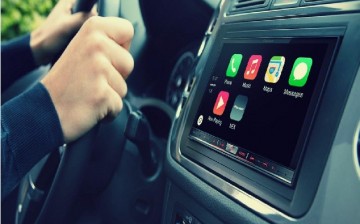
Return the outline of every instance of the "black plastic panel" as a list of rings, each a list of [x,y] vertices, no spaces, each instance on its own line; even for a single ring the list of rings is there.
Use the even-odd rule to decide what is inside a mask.
[[[169,149],[171,154],[169,170],[169,175],[173,181],[179,184],[193,178],[192,174],[202,182],[191,183],[196,186],[181,185],[184,190],[191,189],[204,183],[222,193],[239,204],[238,208],[246,207],[258,214],[276,223],[289,223],[293,222],[306,223],[320,219],[317,214],[327,214],[334,209],[329,205],[332,209],[323,211],[323,196],[326,191],[323,174],[326,163],[334,162],[327,159],[331,155],[339,123],[357,72],[360,53],[353,50],[354,44],[359,42],[358,34],[360,17],[360,2],[353,1],[349,3],[337,3],[287,9],[263,11],[255,13],[244,13],[237,15],[225,15],[231,1],[224,1],[215,27],[196,69],[195,84],[187,102],[174,124],[169,145]],[[321,83],[317,88],[319,92],[312,106],[314,113],[308,118],[309,128],[302,140],[305,148],[299,167],[297,178],[292,186],[288,186],[264,175],[253,169],[243,166],[217,152],[189,139],[188,135],[196,117],[196,113],[200,104],[201,98],[207,86],[210,73],[217,63],[223,39],[252,38],[323,38],[332,37],[338,38],[338,43],[333,58],[328,58],[331,62],[329,66],[325,66]],[[319,185],[323,194],[317,194]],[[174,171],[184,174],[174,176]],[[211,199],[205,196],[204,201]],[[182,165],[177,167],[176,162]]]
[[[190,126],[186,126],[184,130],[180,147],[183,154],[192,160],[197,162],[208,169],[219,174],[232,183],[247,191],[251,192],[268,201],[274,206],[282,210],[286,213],[294,214],[298,215],[306,211],[307,206],[311,203],[310,198],[307,200],[303,197],[294,204],[294,195],[299,191],[311,192],[308,185],[312,185],[316,183],[307,180],[302,182],[299,177],[298,183],[291,188],[270,178],[231,160],[209,150],[199,144],[190,142],[186,137],[190,131]],[[231,31],[238,29],[238,25],[230,25],[223,30],[218,37],[207,65],[198,86],[198,94],[194,97],[192,106],[186,123],[193,124],[196,115],[199,102],[204,91],[207,91],[207,85],[210,74],[217,62],[224,39],[228,39],[229,34],[233,39],[240,38],[263,37],[261,32],[254,31],[253,33],[248,32],[244,33],[240,32],[235,33]],[[266,32],[273,34],[265,37],[270,38],[273,36],[278,37],[294,38],[299,37],[315,38],[321,36],[323,32],[313,30],[304,28],[296,30],[303,35],[297,37],[295,32],[287,32],[283,30],[273,30]],[[324,84],[326,79],[326,75],[330,68],[329,63],[332,58],[331,53],[327,59],[328,61],[322,69],[317,88],[317,92],[312,100],[310,111],[315,111],[321,94],[320,90],[324,88]],[[341,37],[341,28],[328,28],[324,27],[323,30],[329,33],[328,37]],[[304,123],[311,124],[314,116],[309,114]],[[313,161],[321,160],[326,161],[326,157],[317,157],[310,159]],[[304,132],[300,139],[307,140],[308,133]],[[303,142],[302,145],[308,149],[307,143]],[[301,172],[299,168],[298,172]]]
[[[334,50],[337,38],[275,38],[237,39],[224,39],[221,44],[221,53],[216,56],[217,62],[214,67],[207,76],[207,86],[202,97],[197,98],[196,101],[202,100],[194,120],[192,128],[189,134],[190,139],[206,146],[240,163],[244,164],[287,184],[292,185],[295,180],[295,173],[310,125],[319,97]],[[237,60],[237,67],[233,63]]]
[[[355,73],[350,71],[351,77],[336,76],[334,72],[330,72],[333,66],[326,66],[323,72],[330,75],[324,76],[321,84],[318,88],[320,92],[317,97],[317,111],[316,115],[307,121],[312,122],[310,134],[306,139],[306,152],[312,153],[305,153],[299,171],[298,178],[293,187],[286,186],[244,166],[238,168],[232,161],[209,150],[199,144],[188,147],[189,141],[187,137],[194,120],[196,112],[209,77],[204,77],[212,70],[216,63],[221,49],[221,40],[228,38],[276,38],[280,37],[297,38],[338,37],[340,41],[339,48],[349,47],[343,41],[349,38],[344,31],[349,29],[354,18],[340,15],[329,18],[322,16],[297,19],[277,20],[262,22],[249,22],[235,23],[232,17],[232,23],[222,25],[215,30],[217,35],[207,55],[208,59],[197,71],[201,71],[198,75],[194,93],[190,96],[188,104],[193,107],[186,107],[183,113],[185,117],[178,133],[182,133],[181,137],[180,153],[173,151],[174,158],[182,163],[181,157],[184,156],[197,163],[202,167],[220,176],[224,182],[260,198],[266,203],[293,217],[300,217],[308,210],[316,191],[330,148],[331,143],[343,108],[343,104],[331,105],[331,101],[345,102],[348,85],[353,81]],[[219,183],[212,181],[208,181],[209,184],[230,195],[232,194]],[[192,172],[204,180],[211,180],[205,176],[190,168]],[[356,65],[346,66],[345,70],[354,69]],[[223,164],[234,164],[235,169]],[[326,122],[327,130],[323,129]],[[329,124],[329,120],[334,121]]]

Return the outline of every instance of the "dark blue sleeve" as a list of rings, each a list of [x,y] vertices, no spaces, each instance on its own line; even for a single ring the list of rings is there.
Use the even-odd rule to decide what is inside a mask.
[[[36,86],[7,102],[1,108],[1,191],[3,199],[16,186],[24,175],[44,156],[64,143],[61,125],[56,111],[48,92],[42,84],[38,83]]]
[[[2,91],[6,90],[13,82],[22,76],[33,70],[37,67],[30,46],[30,34],[25,35],[6,42],[1,43],[1,87]]]

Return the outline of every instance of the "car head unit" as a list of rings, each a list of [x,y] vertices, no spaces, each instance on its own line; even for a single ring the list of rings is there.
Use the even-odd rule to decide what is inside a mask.
[[[190,84],[183,94],[184,103],[179,106],[173,125],[169,142],[170,164],[174,166],[178,164],[185,168],[184,175],[191,173],[186,179],[200,180],[238,203],[267,217],[274,214],[287,220],[304,216],[314,204],[320,184],[327,180],[327,166],[332,163],[327,158],[338,145],[334,145],[335,139],[349,92],[358,71],[357,52],[352,50],[357,39],[359,15],[342,14],[342,7],[337,8],[339,14],[335,15],[333,7],[310,7],[315,10],[308,15],[304,15],[304,6],[286,10],[272,10],[262,13],[241,13],[234,15],[226,15],[226,3],[220,7],[219,17],[212,23],[214,27],[208,31],[199,54]],[[325,12],[332,13],[327,17]]]
[[[343,27],[336,28],[328,27],[318,28],[316,32],[311,28],[262,30],[249,26],[240,31],[238,26],[231,24],[220,29],[205,60],[198,65],[195,85],[183,111],[181,124],[178,128],[181,134],[178,139],[178,151],[173,151],[173,157],[190,170],[201,178],[231,197],[237,189],[250,193],[283,211],[294,216],[304,214],[310,203],[315,191],[322,170],[315,167],[323,167],[329,149],[324,144],[330,140],[328,130],[319,131],[319,111],[322,107],[322,96],[326,91],[332,64],[344,31]],[[215,182],[213,175],[220,177]],[[207,172],[201,170],[203,167]]]
[[[189,140],[205,146],[201,151],[212,150],[217,152],[219,156],[228,158],[288,185],[292,185],[296,178],[296,173],[317,103],[311,100],[318,97],[324,78],[324,74],[321,70],[328,67],[338,38],[327,37],[329,38],[266,38],[244,39],[223,39],[217,61],[208,75],[208,80],[188,136]]]

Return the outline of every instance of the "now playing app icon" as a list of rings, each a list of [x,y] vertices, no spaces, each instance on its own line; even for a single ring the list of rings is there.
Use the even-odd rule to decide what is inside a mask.
[[[213,113],[216,115],[221,116],[224,112],[229,96],[229,93],[225,91],[220,91],[220,93],[219,93],[216,101],[213,108]]]

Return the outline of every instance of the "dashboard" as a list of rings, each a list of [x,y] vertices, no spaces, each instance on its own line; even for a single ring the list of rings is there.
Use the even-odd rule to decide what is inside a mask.
[[[360,219],[360,161],[359,157],[360,119],[360,0],[210,0],[154,1],[136,0],[98,0],[99,15],[124,17],[133,23],[135,32],[130,51],[135,61],[134,71],[127,81],[129,91],[125,101],[126,108],[112,123],[102,124],[94,143],[94,151],[80,178],[73,181],[67,176],[58,189],[79,187],[78,193],[70,203],[74,206],[54,206],[45,216],[56,223],[94,223],[237,224],[241,223],[254,224],[307,224],[358,223]],[[60,148],[55,161],[41,162],[25,177],[19,188],[6,203],[2,203],[2,213],[16,216],[2,216],[3,223],[32,223],[41,216],[42,206],[33,194],[41,169],[50,188],[65,150]],[[153,175],[144,175],[144,157],[136,144],[124,136],[131,112],[138,112],[145,121],[151,159],[155,158],[157,167]],[[30,87],[48,71],[48,67],[27,75],[1,96],[3,102]],[[76,165],[85,156],[80,151],[71,161]],[[63,197],[56,192],[58,198],[67,199],[68,193]],[[139,139],[146,138],[138,134]]]
[[[358,100],[360,81],[359,74],[360,52],[352,49],[359,41],[360,1],[268,1],[221,1],[207,30],[186,87],[171,130],[166,159],[167,187],[162,223],[356,223],[359,218],[359,187],[360,181],[358,149],[360,104]]]

